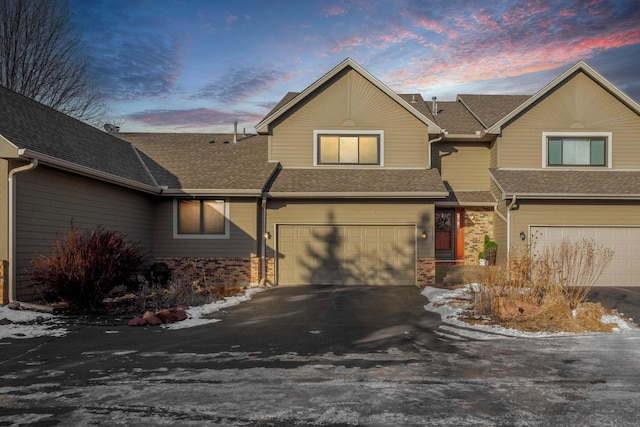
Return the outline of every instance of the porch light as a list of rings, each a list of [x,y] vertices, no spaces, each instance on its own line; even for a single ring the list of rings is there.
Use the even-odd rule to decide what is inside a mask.
[[[521,231],[519,235],[522,241],[523,239],[523,242],[526,238],[526,235],[524,231]]]
[[[426,239],[427,237],[427,233],[426,231],[422,231],[421,235],[422,239]]]
[[[268,231],[267,230],[264,234],[264,238],[267,239],[271,239],[271,233]]]

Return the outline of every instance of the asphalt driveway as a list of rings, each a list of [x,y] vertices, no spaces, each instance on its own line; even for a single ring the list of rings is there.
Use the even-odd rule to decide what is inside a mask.
[[[214,315],[221,322],[180,330],[168,330],[155,327],[132,328],[117,322],[77,324],[66,337],[0,341],[0,425],[148,425],[309,426],[370,425],[374,426],[477,425],[636,425],[640,406],[640,333],[636,330],[621,334],[598,334],[528,339],[488,335],[483,339],[466,339],[464,331],[443,323],[438,316],[423,310],[427,301],[415,287],[313,286],[276,288],[254,295],[253,299]]]

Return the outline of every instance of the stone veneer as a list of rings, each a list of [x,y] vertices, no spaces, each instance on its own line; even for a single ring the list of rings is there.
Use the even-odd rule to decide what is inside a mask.
[[[421,289],[427,286],[434,286],[436,282],[435,262],[435,258],[418,258],[417,269],[417,284]]]
[[[261,260],[259,257],[243,258],[183,258],[175,257],[173,258],[155,258],[153,262],[160,263],[166,263],[171,273],[171,281],[176,282],[189,283],[197,280],[203,283],[208,283],[232,285],[255,285],[259,283],[260,279],[260,270]],[[273,282],[274,278],[274,258],[267,258],[267,281]]]
[[[493,227],[494,213],[492,208],[472,208],[465,208],[464,237],[464,265],[479,265],[478,255],[484,249],[484,236],[488,235],[493,239]],[[471,217],[475,218],[472,221]]]

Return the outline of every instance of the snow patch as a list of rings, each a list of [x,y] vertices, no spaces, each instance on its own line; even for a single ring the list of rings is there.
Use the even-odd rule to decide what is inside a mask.
[[[21,309],[13,310],[4,305],[0,309],[0,319],[8,319],[11,323],[4,325],[0,325],[0,339],[8,338],[19,339],[32,338],[42,336],[47,336],[60,337],[66,335],[69,331],[65,328],[60,327],[55,316],[49,313],[44,313]]]

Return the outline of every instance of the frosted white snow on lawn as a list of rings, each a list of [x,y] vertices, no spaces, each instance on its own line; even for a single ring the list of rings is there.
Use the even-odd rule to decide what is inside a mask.
[[[7,338],[17,338],[22,339],[43,336],[52,336],[59,337],[67,334],[68,330],[55,325],[55,318],[54,314],[37,312],[29,310],[13,310],[3,305],[0,309],[0,319],[9,319],[12,323],[5,325],[0,325],[0,339]]]
[[[264,288],[248,288],[242,294],[227,298],[200,306],[190,308],[187,312],[189,317],[183,321],[165,324],[162,326],[167,329],[181,329],[213,323],[221,321],[219,319],[209,318],[205,317],[222,309],[234,306],[246,301],[250,300],[253,294],[264,291]]]
[[[429,287],[425,287],[421,293],[430,301],[424,306],[425,310],[439,314],[444,324],[439,328],[448,331],[454,331],[456,335],[477,339],[494,339],[500,337],[544,337],[574,335],[576,333],[564,332],[555,333],[545,332],[526,332],[495,325],[470,324],[461,320],[464,311],[468,311],[472,305],[472,294],[471,289],[481,285],[475,284],[471,284],[455,289],[448,289]],[[630,330],[634,327],[618,315],[604,315],[601,321],[605,323],[613,323],[618,324],[612,332],[621,332]]]

